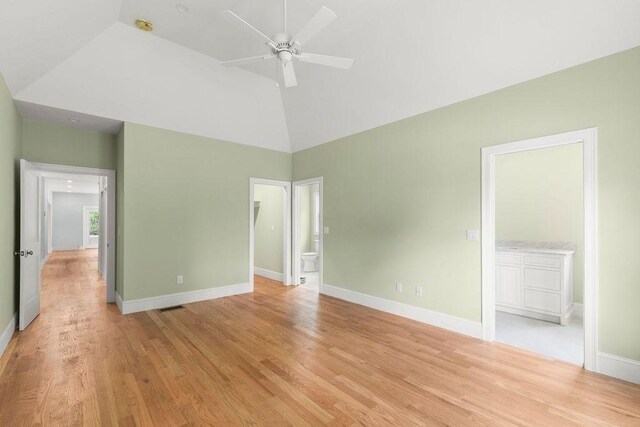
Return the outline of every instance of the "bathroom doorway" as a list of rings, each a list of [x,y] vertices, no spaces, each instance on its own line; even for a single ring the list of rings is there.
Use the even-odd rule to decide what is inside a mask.
[[[547,331],[559,330],[567,334],[571,334],[571,317],[582,313],[582,331],[577,331],[582,338],[582,364],[586,370],[598,371],[597,358],[597,221],[597,172],[596,165],[597,129],[592,128],[482,148],[482,338],[493,342],[497,337],[496,324],[500,321],[495,310],[500,307],[499,315],[504,319],[512,314],[518,315],[520,331],[515,334],[505,329],[501,335],[517,339],[528,346],[534,341],[521,332],[524,330],[533,331],[547,330],[541,335],[536,332],[536,337],[545,336]],[[577,310],[578,303],[572,302],[573,282],[575,248],[563,246],[554,241],[552,245],[527,242],[523,248],[522,237],[503,237],[499,240],[496,182],[498,178],[496,168],[499,156],[563,146],[567,148],[575,144],[580,144],[582,169],[582,201],[577,209],[582,215],[581,234],[574,240],[580,240],[581,264],[578,268],[582,284],[577,290],[582,292],[582,306]],[[537,352],[555,346],[547,339],[543,344],[528,350]],[[547,177],[541,166],[534,178],[542,182]],[[521,191],[515,194],[522,199],[528,195]],[[547,355],[551,357],[563,359],[557,354]],[[544,224],[542,228],[549,228],[550,224]]]
[[[322,177],[293,182],[293,215],[294,219],[293,230],[293,268],[294,284],[317,292],[321,291],[322,283],[323,249],[323,236],[324,232],[323,217]]]
[[[549,357],[582,366],[584,361],[583,302],[584,262],[583,160],[582,143],[573,143],[497,155],[495,159],[495,262],[496,268],[495,341],[530,351]]]

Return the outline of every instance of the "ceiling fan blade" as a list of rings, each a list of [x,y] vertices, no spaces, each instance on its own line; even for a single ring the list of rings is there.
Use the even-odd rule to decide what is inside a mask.
[[[296,35],[293,39],[294,42],[303,45],[313,38],[323,30],[337,17],[336,14],[323,5],[318,11]]]
[[[264,41],[271,44],[271,45],[275,46],[276,44],[273,40],[256,28],[233,12],[229,10],[225,10],[221,12],[220,11],[220,15],[230,22],[232,22],[237,25],[238,24],[242,24],[242,28],[246,30],[250,28],[252,35],[260,37]]]
[[[289,61],[281,61],[284,81],[286,87],[290,87],[297,86],[297,81],[293,64],[293,62]]]
[[[239,59],[219,62],[220,65],[229,66],[237,66],[254,63],[260,62],[264,60],[275,58],[275,55],[260,55],[262,56],[257,56]]]
[[[297,55],[294,57],[303,62],[311,63],[333,67],[345,69],[349,69],[354,62],[354,59],[331,56],[315,54],[307,53],[302,53],[301,55]]]

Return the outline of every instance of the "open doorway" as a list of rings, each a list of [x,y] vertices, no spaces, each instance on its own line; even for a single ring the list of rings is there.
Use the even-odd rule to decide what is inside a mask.
[[[323,238],[322,205],[322,177],[294,182],[294,198],[293,203],[294,225],[293,250],[294,284],[319,292],[322,286]]]
[[[483,339],[490,341],[496,340],[553,358],[582,365],[588,370],[596,370],[597,330],[596,314],[597,288],[596,223],[596,129],[579,131],[482,148],[482,309]]]
[[[575,143],[499,155],[495,158],[496,308],[496,341],[535,352],[542,355],[582,366],[584,359],[584,335],[582,317],[583,295],[584,243],[582,143]]]
[[[39,315],[41,306],[41,291],[50,296],[79,290],[70,288],[78,285],[82,279],[95,274],[95,297],[107,302],[115,301],[115,190],[115,171],[59,165],[31,163],[21,159],[20,250],[16,254],[20,256],[20,287],[19,326],[22,331]],[[50,305],[55,306],[54,297]]]
[[[254,286],[254,275],[270,280],[272,283],[291,284],[291,264],[290,260],[291,248],[290,216],[291,208],[290,196],[291,192],[291,183],[287,181],[280,181],[256,178],[250,178],[250,222],[249,226],[250,236],[249,279],[252,290]]]

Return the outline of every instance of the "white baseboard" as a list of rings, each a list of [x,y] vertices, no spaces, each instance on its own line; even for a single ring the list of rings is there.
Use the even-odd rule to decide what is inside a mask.
[[[532,318],[549,322],[554,323],[560,323],[561,319],[560,316],[550,315],[512,307],[496,304],[496,311],[499,311],[526,317]]]
[[[606,353],[600,352],[598,354],[598,371],[603,374],[633,383],[640,384],[640,361],[638,361]]]
[[[258,275],[274,280],[282,282],[283,280],[283,274],[278,272],[276,272],[258,267],[254,267],[254,274]]]
[[[247,283],[231,285],[206,289],[159,296],[133,300],[123,300],[119,294],[116,294],[116,302],[122,314],[127,314],[144,311],[207,300],[223,297],[247,293],[253,291],[251,285]]]
[[[17,321],[17,313],[14,314],[6,327],[0,336],[0,356],[2,356],[12,337],[16,329]]]
[[[115,296],[116,294],[116,304],[120,312],[124,314],[123,309],[123,300],[119,293],[116,290]]]
[[[327,284],[323,284],[320,288],[320,293],[357,304],[407,318],[469,336],[477,338],[481,338],[482,334],[482,326],[481,322],[477,322],[414,306],[361,293]]]

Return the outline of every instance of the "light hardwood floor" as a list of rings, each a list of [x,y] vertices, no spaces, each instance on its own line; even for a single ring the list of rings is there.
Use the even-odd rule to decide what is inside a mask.
[[[257,276],[255,293],[187,305],[184,309],[162,313],[155,311],[121,316],[114,305],[104,304],[104,283],[97,277],[95,251],[53,253],[43,271],[42,313],[26,331],[15,335],[0,362],[0,426],[43,424],[72,425],[225,425],[244,424],[269,425],[473,425],[640,425],[640,387],[588,372],[568,364],[547,360],[507,346],[483,342],[297,288],[289,288]]]

